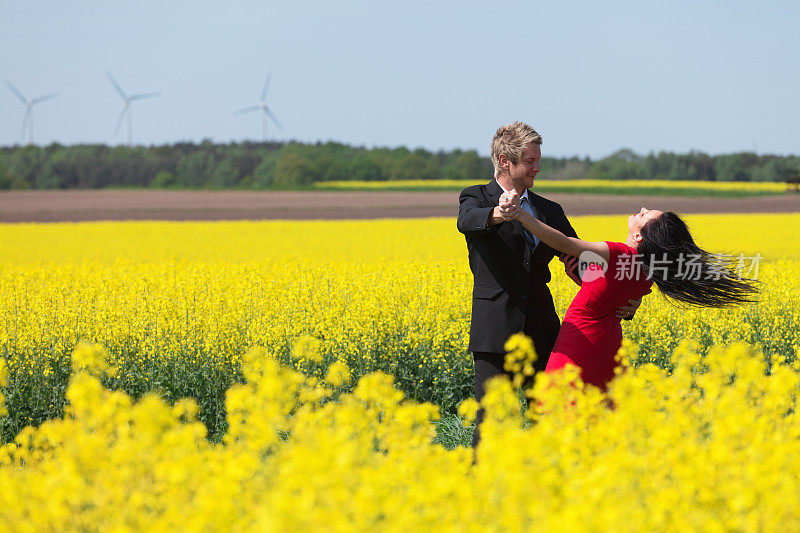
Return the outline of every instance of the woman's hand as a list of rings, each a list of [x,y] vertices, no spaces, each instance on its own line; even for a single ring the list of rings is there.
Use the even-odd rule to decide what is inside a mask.
[[[512,191],[513,192],[504,192],[500,197],[498,209],[504,220],[513,220],[520,214],[521,208],[521,201],[517,193]]]
[[[512,204],[517,207],[521,207],[521,199],[516,191],[508,191],[510,192],[505,192],[501,195],[500,200],[500,204]]]

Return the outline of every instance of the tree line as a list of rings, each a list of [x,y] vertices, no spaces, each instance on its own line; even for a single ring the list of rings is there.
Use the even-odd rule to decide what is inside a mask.
[[[356,147],[334,142],[307,144],[294,142],[282,143],[242,143],[220,144],[205,141],[201,143],[181,143],[160,146],[134,147],[97,145],[0,147],[0,189],[57,189],[117,187],[286,189],[307,187],[316,182],[340,180],[465,179],[485,180],[493,176],[491,161],[473,150],[429,151],[424,149]],[[759,155],[748,152],[714,156],[694,151],[687,154],[664,152],[640,155],[626,148],[603,158],[594,161],[588,157],[542,158],[542,177],[550,179],[687,179],[713,181],[783,181],[790,170],[800,170],[800,156]]]

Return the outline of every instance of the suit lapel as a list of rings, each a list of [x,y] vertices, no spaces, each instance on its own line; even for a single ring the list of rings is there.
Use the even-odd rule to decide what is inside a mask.
[[[499,204],[499,197],[502,195],[503,191],[502,187],[501,187],[494,178],[491,182],[486,185],[486,190],[490,200],[493,204],[495,206]]]
[[[531,198],[531,205],[536,209],[537,217],[539,220],[548,225],[557,229],[554,225],[554,221],[552,221],[548,210],[547,205],[542,197],[529,191],[529,198]],[[549,252],[557,253],[544,243],[540,242],[534,250],[534,255],[537,257],[546,257]]]
[[[528,193],[528,197],[530,200],[532,207],[535,209],[537,218],[544,223],[552,226],[551,222],[549,221],[542,197],[533,193],[529,188]]]

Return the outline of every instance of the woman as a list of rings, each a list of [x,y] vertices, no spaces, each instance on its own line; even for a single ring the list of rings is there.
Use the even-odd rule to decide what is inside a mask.
[[[515,192],[503,193],[500,202],[500,210],[506,220],[516,219],[530,232],[553,249],[599,265],[584,272],[581,288],[568,309],[546,367],[546,372],[554,372],[569,364],[579,367],[583,381],[604,389],[612,378],[617,364],[615,356],[622,342],[621,323],[615,312],[618,307],[626,305],[629,299],[638,299],[650,292],[653,281],[664,295],[679,302],[708,307],[724,307],[754,301],[758,290],[753,279],[735,279],[731,260],[704,251],[695,244],[685,223],[675,213],[643,209],[628,218],[626,242],[591,242],[569,237],[540,221],[521,208],[519,198]]]

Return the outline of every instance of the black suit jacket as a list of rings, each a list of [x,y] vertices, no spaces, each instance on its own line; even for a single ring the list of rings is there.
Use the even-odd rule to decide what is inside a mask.
[[[552,299],[546,285],[550,280],[549,262],[558,253],[541,241],[532,252],[525,237],[522,225],[516,219],[489,227],[488,219],[503,192],[496,179],[487,184],[469,187],[461,192],[457,227],[465,236],[468,250],[470,267],[474,277],[469,351],[504,353],[504,345],[509,336],[524,329],[531,302],[535,302],[535,308],[542,307],[551,315],[555,315]],[[539,219],[568,236],[577,237],[560,205],[529,191],[529,197]]]

